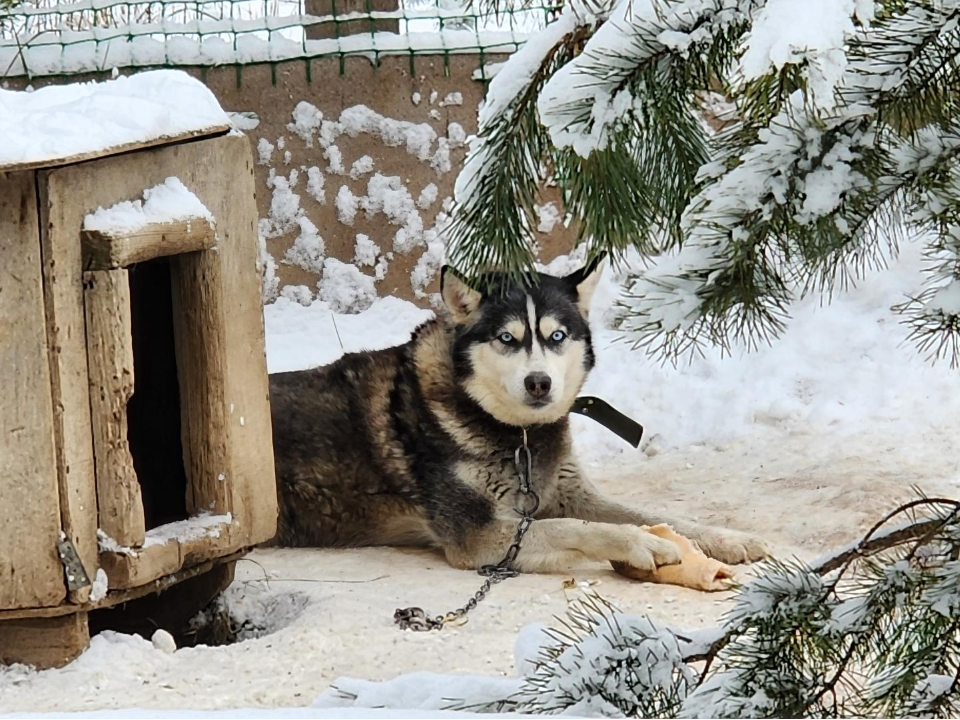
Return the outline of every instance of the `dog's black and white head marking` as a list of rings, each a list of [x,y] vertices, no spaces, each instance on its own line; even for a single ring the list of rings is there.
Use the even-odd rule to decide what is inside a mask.
[[[473,289],[453,270],[444,266],[442,274],[442,296],[456,328],[453,349],[454,370],[457,381],[485,411],[501,422],[511,425],[524,426],[556,422],[568,412],[594,363],[588,317],[590,303],[602,271],[599,261],[564,278],[538,274],[526,286],[496,274],[486,277],[489,292],[481,293]]]

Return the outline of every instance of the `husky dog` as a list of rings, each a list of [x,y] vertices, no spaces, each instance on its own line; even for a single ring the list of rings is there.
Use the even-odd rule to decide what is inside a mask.
[[[562,278],[538,274],[531,283],[513,283],[503,275],[491,274],[485,294],[474,290],[455,271],[443,267],[441,291],[448,317],[423,323],[407,344],[382,351],[349,354],[327,367],[272,375],[270,385],[280,513],[276,543],[289,546],[431,546],[440,548],[451,566],[474,569],[501,561],[516,532],[519,485],[513,456],[526,430],[533,459],[532,485],[541,501],[514,564],[522,572],[557,572],[582,559],[628,564],[641,569],[679,562],[680,548],[641,527],[665,522],[697,543],[706,554],[727,563],[750,562],[767,556],[765,543],[752,535],[665,517],[646,508],[632,508],[607,499],[582,474],[572,451],[568,413],[595,361],[587,316],[601,270],[596,264]]]

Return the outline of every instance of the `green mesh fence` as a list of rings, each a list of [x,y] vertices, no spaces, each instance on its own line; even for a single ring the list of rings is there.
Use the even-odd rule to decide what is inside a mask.
[[[6,8],[10,0],[0,0],[0,77],[28,76],[34,77],[108,71],[114,68],[237,65],[280,62],[300,58],[366,56],[376,63],[382,55],[444,55],[467,53],[486,55],[512,52],[553,17],[558,8],[548,2],[496,13],[480,11],[468,0],[199,0],[192,2],[165,0],[80,0],[76,2],[33,1]]]

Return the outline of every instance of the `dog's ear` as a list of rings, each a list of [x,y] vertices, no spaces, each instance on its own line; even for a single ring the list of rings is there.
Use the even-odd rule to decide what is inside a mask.
[[[565,277],[564,281],[575,295],[580,312],[584,317],[588,316],[592,299],[599,282],[605,263],[606,253],[601,253],[589,261],[584,267]]]
[[[462,276],[450,266],[444,265],[441,270],[441,295],[445,305],[456,323],[465,323],[479,306],[482,298],[481,293],[470,287]]]

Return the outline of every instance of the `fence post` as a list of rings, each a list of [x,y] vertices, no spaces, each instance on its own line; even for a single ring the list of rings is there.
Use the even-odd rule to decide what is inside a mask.
[[[327,39],[367,33],[380,32],[399,33],[400,23],[398,19],[382,19],[362,18],[356,20],[337,22],[328,22],[306,26],[305,31],[307,40]],[[340,17],[353,13],[368,13],[372,11],[386,12],[400,10],[400,0],[305,0],[305,10],[307,14],[318,16],[331,16]]]

